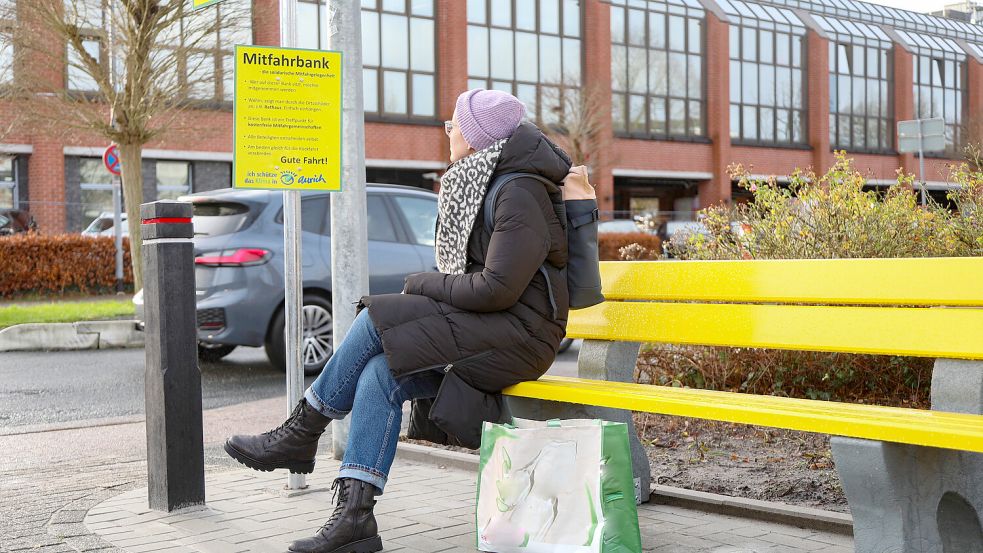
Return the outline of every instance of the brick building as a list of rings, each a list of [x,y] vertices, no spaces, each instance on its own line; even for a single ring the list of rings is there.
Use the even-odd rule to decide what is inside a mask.
[[[369,180],[430,187],[446,163],[449,148],[440,123],[451,116],[457,94],[469,87],[501,88],[517,95],[539,121],[554,122],[569,116],[570,99],[590,89],[605,117],[594,175],[602,210],[620,216],[652,210],[683,219],[702,206],[732,201],[741,194],[724,170],[734,161],[752,166],[756,175],[785,175],[797,167],[828,168],[835,150],[846,149],[876,187],[893,182],[897,168],[917,173],[917,158],[896,152],[895,122],[918,117],[944,117],[951,153],[926,159],[926,181],[939,196],[946,187],[946,166],[972,126],[971,116],[983,110],[983,28],[968,23],[849,0],[456,0],[362,0],[367,171]],[[144,155],[145,199],[231,186],[231,49],[234,43],[278,44],[276,0],[252,0],[252,28],[219,35],[211,49],[185,54],[210,76],[207,87],[192,92],[208,101],[184,114],[191,131],[173,133],[149,145]],[[78,231],[109,204],[108,177],[97,159],[105,144],[98,138],[19,128],[0,139],[0,207],[17,206],[30,209],[45,232]],[[315,0],[299,0],[299,34],[302,47],[316,48],[322,43],[324,7]],[[11,50],[0,42],[0,83],[32,68],[11,63]],[[10,118],[16,107],[0,102],[0,116]],[[90,42],[94,52],[105,47],[97,31]],[[67,70],[65,81],[70,86],[85,86]],[[15,6],[15,0],[0,0],[0,8]],[[222,3],[208,9],[221,18]],[[8,17],[0,29],[17,23]]]

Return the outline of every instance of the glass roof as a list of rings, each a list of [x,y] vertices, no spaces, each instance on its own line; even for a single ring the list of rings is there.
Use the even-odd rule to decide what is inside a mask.
[[[673,5],[683,6],[703,11],[704,7],[698,0],[607,0],[608,4],[639,8],[644,9],[648,9],[652,11],[665,11],[666,4]]]
[[[855,0],[760,0],[767,3],[783,6],[800,8],[815,14],[835,16],[873,24],[884,24],[893,28],[921,33],[930,33],[953,38],[959,38],[974,42],[983,42],[983,26],[976,25],[952,19],[924,14]]]
[[[790,8],[809,12],[823,29],[841,39],[860,36],[885,41],[893,41],[879,26],[891,28],[899,32],[909,46],[922,52],[929,51],[954,53],[965,56],[966,50],[951,39],[965,40],[974,53],[983,58],[983,26],[948,18],[920,13],[857,0],[757,0],[753,2],[741,0],[707,0],[716,4],[736,23],[752,26],[784,27],[791,26],[794,32],[804,32],[805,25]],[[674,4],[697,8],[699,0],[601,0],[607,3],[643,7],[647,4]]]
[[[946,52],[955,55],[961,59],[966,56],[965,50],[957,43],[951,39],[925,34],[902,31],[897,31],[898,35],[907,43],[921,54],[930,54],[934,52]]]
[[[864,42],[872,40],[883,42],[885,47],[889,47],[893,41],[879,26],[871,25],[856,21],[835,18],[819,15],[813,15],[812,17],[821,28],[829,34],[841,41],[852,42],[860,41]]]
[[[801,19],[790,10],[766,4],[747,2],[740,0],[716,0],[717,4],[728,14],[739,19],[741,24],[754,26],[759,22],[770,22],[782,26],[791,26],[797,31],[804,32],[805,26]]]

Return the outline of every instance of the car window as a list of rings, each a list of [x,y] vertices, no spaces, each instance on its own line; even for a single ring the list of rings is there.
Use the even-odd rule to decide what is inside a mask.
[[[419,245],[430,246],[435,246],[435,228],[437,212],[437,200],[422,197],[401,195],[394,195],[393,198],[409,225],[414,242]]]
[[[235,233],[249,217],[249,207],[238,202],[220,201],[200,201],[193,203],[193,215],[192,222],[196,236],[214,236]]]
[[[379,195],[368,195],[367,200],[367,225],[368,239],[378,241],[395,242],[397,241],[394,227],[383,198]]]
[[[315,196],[317,197],[302,198],[301,207],[301,213],[302,227],[303,231],[308,232],[327,235],[330,233],[330,224],[329,220],[330,212],[330,204],[328,196]]]

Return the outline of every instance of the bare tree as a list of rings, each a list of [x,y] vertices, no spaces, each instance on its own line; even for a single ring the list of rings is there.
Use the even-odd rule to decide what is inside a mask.
[[[598,85],[588,85],[578,89],[579,83],[561,88],[543,89],[542,96],[543,109],[536,123],[547,135],[570,155],[575,165],[587,165],[593,172],[602,171],[615,163],[609,148],[613,140],[608,128],[610,117],[609,108],[604,99],[604,90]],[[602,155],[606,150],[609,155]]]
[[[135,287],[143,286],[139,207],[143,201],[142,152],[146,143],[172,133],[197,131],[187,110],[214,106],[231,96],[231,58],[222,55],[222,48],[231,49],[235,43],[251,43],[251,6],[245,2],[231,2],[193,12],[187,0],[34,0],[17,2],[17,26],[11,37],[17,55],[15,93],[31,104],[31,113],[40,121],[65,132],[95,133],[120,147],[123,186]]]

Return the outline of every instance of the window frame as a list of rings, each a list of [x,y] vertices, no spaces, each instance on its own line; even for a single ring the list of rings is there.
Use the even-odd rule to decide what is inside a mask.
[[[828,41],[831,54],[828,60],[830,101],[828,110],[829,124],[829,139],[831,149],[860,153],[896,155],[895,145],[895,89],[894,45],[871,38],[838,36]],[[870,102],[865,100],[862,113],[856,113],[852,108],[857,104],[852,101],[849,111],[843,113],[840,109],[839,87],[841,79],[847,79],[852,97],[856,79],[862,80],[865,93],[870,91],[867,81],[874,80],[878,83],[886,85],[887,97],[878,100],[886,103],[885,116],[870,113]],[[852,58],[846,61],[850,67],[847,73],[840,73],[838,50],[842,47],[848,47],[851,58],[855,57],[852,50],[856,48],[864,48],[863,54],[865,71],[863,76],[854,73]],[[877,122],[879,128],[883,123],[886,132],[884,146],[871,146],[869,142],[871,121]],[[876,78],[867,76],[870,50],[878,52],[877,59],[888,61],[882,72],[879,68]],[[856,136],[854,126],[857,118],[862,118],[864,122],[863,147],[857,147],[852,139]],[[850,144],[845,144],[840,141],[840,120],[843,116],[849,119],[849,128]],[[876,131],[880,135],[880,129]]]
[[[203,13],[213,14],[217,23],[214,47],[188,46],[184,44],[184,27],[189,17],[201,17],[201,12],[196,12],[188,5],[182,4],[178,34],[174,42],[161,41],[154,46],[154,51],[168,51],[177,58],[172,68],[176,79],[182,102],[197,107],[217,109],[231,109],[232,98],[226,94],[226,70],[234,71],[235,44],[229,43],[223,39],[223,34],[227,33],[235,35],[236,31],[223,23],[223,11],[245,9],[249,9],[249,15],[238,18],[248,22],[248,31],[251,44],[254,40],[254,26],[252,20],[253,12],[252,8],[232,8],[220,5],[211,8]],[[209,83],[213,92],[208,98],[191,95],[193,83],[189,82],[189,59],[196,55],[203,55],[207,58],[211,57],[211,76]],[[85,27],[81,31],[84,40],[97,40],[99,44],[99,63],[104,74],[108,75],[110,68],[110,55],[108,44],[109,33],[106,28],[109,8],[107,0],[99,0],[103,24],[102,28]],[[70,43],[65,42],[66,60],[63,74],[65,90],[71,94],[87,97],[100,94],[98,86],[94,89],[77,89],[71,87],[71,77],[72,66],[68,60],[74,50]],[[231,61],[227,69],[226,60]],[[154,63],[153,58],[149,63]]]
[[[14,155],[0,154],[0,163],[7,160],[11,165],[11,180],[4,180],[0,179],[0,189],[10,190],[11,196],[11,204],[9,209],[19,209],[20,200],[19,197],[19,179],[18,156]],[[0,205],[0,209],[4,209],[4,205]]]
[[[962,129],[967,114],[969,95],[967,87],[968,75],[968,58],[958,56],[946,51],[920,51],[912,54],[912,99],[913,115],[915,119],[923,119],[935,117],[939,117],[943,119],[946,132],[946,147],[944,151],[925,155],[931,157],[951,158],[959,156],[964,134]],[[959,85],[950,88],[945,84],[946,78],[944,71],[940,71],[942,81],[940,85],[931,84],[931,76],[927,85],[920,80],[921,65],[920,60],[927,57],[930,67],[941,61],[945,67],[945,62],[953,62]],[[933,99],[937,93],[941,93],[942,99],[942,115],[923,114],[919,107],[921,87],[927,87]],[[947,111],[945,98],[947,91],[951,91],[958,95],[956,106],[959,115],[953,123],[949,123],[946,117]],[[947,136],[952,132],[952,140]]]
[[[155,169],[155,191],[157,199],[160,199],[160,193],[162,190],[167,191],[178,191],[177,187],[169,185],[161,186],[159,175],[159,168],[161,163],[182,164],[186,165],[187,169],[187,185],[178,196],[193,193],[194,187],[194,165],[191,161],[174,159],[154,159]]]
[[[78,158],[80,201],[81,216],[85,217],[86,206],[90,205],[81,200],[81,193],[85,191],[105,192],[109,192],[111,201],[113,191],[112,176],[105,168],[102,162],[101,158],[83,156]],[[105,183],[84,182],[83,177],[82,164],[86,162],[91,162],[101,167],[109,177],[109,182]],[[109,210],[102,210],[96,215],[97,217],[102,213],[108,211],[112,211],[112,206],[110,205]],[[83,225],[87,225],[90,221],[82,220]]]
[[[491,90],[500,90],[495,83],[508,84],[508,92],[526,104],[526,116],[533,121],[539,121],[549,124],[560,124],[564,119],[563,109],[568,91],[575,91],[579,94],[583,89],[586,53],[584,31],[586,21],[585,12],[585,2],[577,1],[577,36],[566,34],[565,21],[566,0],[557,0],[557,33],[542,31],[541,0],[535,0],[535,24],[533,29],[519,28],[517,21],[517,2],[523,0],[505,0],[509,5],[510,22],[508,26],[492,23],[492,0],[481,0],[484,5],[484,21],[479,23],[466,17],[466,38],[470,50],[472,26],[486,29],[486,43],[485,48],[488,76],[473,75],[469,62],[467,70],[468,89],[479,87]],[[492,30],[506,31],[511,33],[512,61],[512,78],[508,80],[494,78],[491,74],[491,64],[494,56],[492,48]],[[536,81],[520,80],[516,74],[516,37],[517,33],[532,34],[536,36],[537,53],[536,58]],[[543,36],[555,37],[559,45],[560,57],[560,81],[555,83],[542,81],[541,46]],[[564,40],[576,40],[578,44],[577,71],[578,81],[575,86],[567,84],[564,68]],[[555,118],[548,119],[543,115],[546,104],[544,100],[544,88],[557,90],[558,97],[556,100],[560,111]],[[525,99],[525,94],[519,95],[519,86],[528,86],[535,87],[535,106],[529,106]]]
[[[413,18],[430,20],[433,24],[434,33],[432,57],[434,66],[432,72],[416,70],[412,69],[412,40],[408,31],[406,45],[408,61],[407,69],[388,68],[383,65],[380,57],[379,65],[367,65],[363,56],[363,76],[366,69],[375,72],[375,102],[376,110],[370,111],[363,108],[364,117],[366,121],[434,126],[441,125],[440,117],[439,62],[439,34],[440,26],[437,14],[436,0],[433,0],[433,13],[429,15],[417,15],[412,13],[412,0],[401,0],[404,4],[403,12],[391,11],[385,9],[383,0],[361,0],[360,5],[360,17],[365,11],[377,14],[379,19],[378,46],[381,54],[382,48],[382,40],[381,17],[386,14],[405,17],[408,27]],[[385,112],[385,98],[384,75],[386,71],[404,73],[406,80],[406,113]],[[417,115],[413,113],[413,75],[430,76],[433,81],[433,95],[432,115]],[[326,16],[326,0],[298,0],[299,3],[316,6],[318,25],[318,48],[324,48],[321,19]],[[363,41],[366,32],[363,25]]]
[[[13,10],[10,12],[4,11],[3,1],[0,1],[0,44],[6,42],[6,46],[10,52],[10,59],[9,74],[5,75],[2,67],[0,69],[0,90],[4,87],[10,86],[16,81],[17,73],[17,58],[15,45],[12,39],[12,34],[16,29],[18,20],[17,15],[18,3],[14,0],[6,0],[10,5],[7,9]],[[8,14],[11,17],[3,17]]]
[[[740,82],[741,92],[741,100],[736,102],[729,91],[728,96],[728,109],[727,116],[731,121],[730,137],[732,145],[741,146],[764,147],[795,149],[810,149],[808,117],[809,112],[808,77],[808,42],[804,27],[800,32],[796,26],[785,26],[778,28],[774,25],[749,24],[748,18],[744,18],[740,23],[733,23],[729,25],[728,33],[738,32],[738,49],[729,48],[728,64],[730,68],[735,62],[740,65],[747,62],[744,58],[744,44],[743,29],[752,29],[755,33],[755,59],[752,63],[758,68],[756,91],[758,98],[754,103],[745,102],[743,97],[744,83],[742,77]],[[795,88],[790,86],[791,96],[788,109],[778,105],[777,96],[779,80],[776,76],[775,100],[770,104],[762,104],[761,99],[761,76],[760,69],[764,64],[776,69],[787,68],[790,72],[790,84],[795,84],[795,71],[799,73],[801,102],[799,107],[794,106]],[[797,38],[800,44],[799,65],[794,65],[794,56],[790,47],[788,65],[779,64],[777,58],[779,50],[775,45],[779,34],[788,36],[790,41]],[[771,140],[761,139],[761,109],[770,109],[772,113],[772,127],[775,138]],[[755,108],[756,120],[757,138],[746,138],[744,130],[745,122],[745,108]],[[771,33],[772,41],[772,61],[766,64],[760,61],[762,31]],[[789,114],[788,130],[789,141],[778,141],[778,110],[787,110]],[[796,114],[798,114],[801,127],[800,141],[796,141],[794,123]],[[735,134],[731,112],[737,106],[739,127]],[[732,86],[734,75],[728,74]],[[735,40],[731,39],[731,47]]]
[[[654,2],[648,2],[645,7],[630,5],[612,5],[611,10],[622,9],[622,23],[624,27],[621,42],[612,38],[611,44],[612,74],[612,95],[621,98],[621,125],[615,120],[614,109],[616,100],[612,99],[612,127],[616,137],[624,138],[698,142],[710,143],[707,127],[707,15],[706,10],[698,10],[678,3],[658,2],[666,7],[664,11],[656,11],[649,8]],[[647,87],[643,95],[629,90],[623,91],[616,87],[613,71],[614,48],[633,48],[629,34],[630,24],[629,10],[642,11],[645,15],[643,48],[646,53],[645,75]],[[682,86],[674,88],[685,90],[685,95],[674,95],[672,79],[667,79],[665,94],[654,94],[648,84],[651,79],[652,52],[665,52],[668,76],[673,75],[668,67],[671,54],[682,54],[686,59]],[[632,96],[644,97],[645,132],[633,131],[631,127],[630,100]],[[682,17],[685,31],[682,50],[674,50],[669,39],[669,19],[672,15]],[[689,97],[690,57],[694,55],[700,59],[700,89],[698,98]],[[684,124],[686,128],[683,133],[672,133],[671,100],[683,101],[684,110]],[[665,45],[661,48],[652,47],[651,33],[652,27],[651,19],[653,15],[664,17]],[[664,132],[654,131],[652,108],[653,100],[663,100],[665,109]],[[700,31],[699,51],[695,54],[689,51],[691,28],[690,21],[699,21]],[[697,102],[700,107],[696,131],[693,130],[690,108],[693,102]],[[629,73],[630,61],[625,55],[625,74]]]

